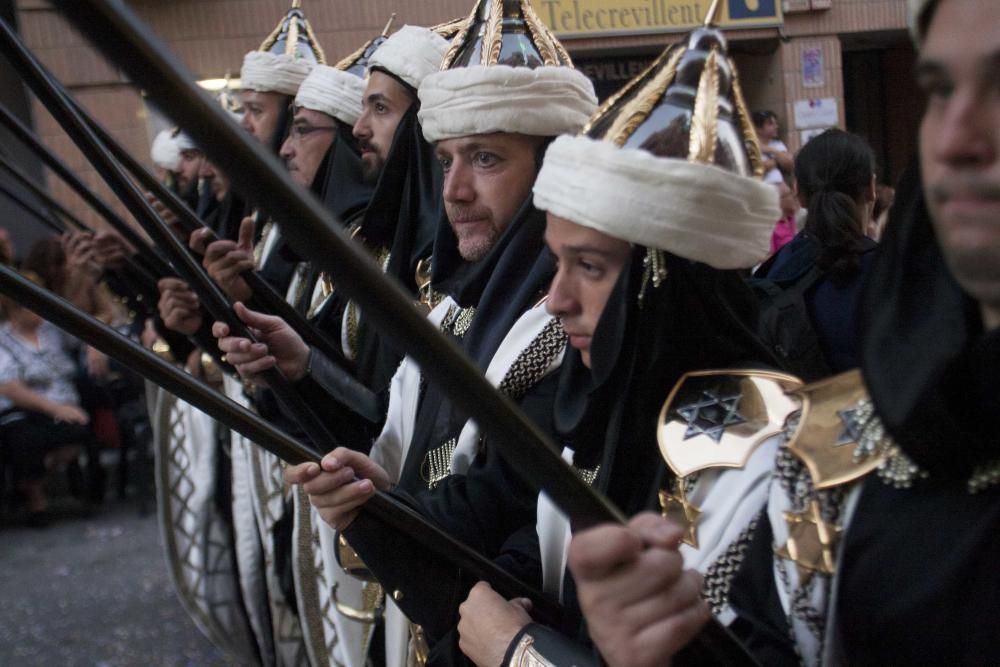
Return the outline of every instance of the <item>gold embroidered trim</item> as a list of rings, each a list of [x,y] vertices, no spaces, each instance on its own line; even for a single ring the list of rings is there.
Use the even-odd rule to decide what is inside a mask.
[[[503,39],[503,0],[492,0],[486,26],[486,32],[482,42],[480,64],[484,66],[497,65],[501,54]]]
[[[718,51],[713,47],[703,66],[691,120],[689,136],[689,162],[713,163],[718,140],[719,90]]]
[[[447,70],[452,66],[459,52],[466,42],[472,27],[475,23],[476,17],[480,7],[482,0],[479,0],[474,6],[468,17],[464,20],[464,24],[454,38],[441,64],[441,70]]]
[[[530,3],[521,1],[521,7],[522,15],[545,65],[550,66],[564,65],[573,66],[567,54],[565,62],[561,60],[561,55],[557,47],[558,41],[551,34],[542,22]]]
[[[474,307],[461,308],[457,306],[451,306],[442,323],[441,327],[443,331],[448,332],[459,338],[463,338],[471,326],[473,322],[476,310]]]
[[[273,228],[274,224],[273,220],[269,220],[263,227],[260,239],[254,247],[253,252],[254,261],[256,270],[260,271],[263,258],[263,253],[266,242]]]
[[[660,100],[675,77],[678,64],[686,50],[681,47],[672,52],[666,65],[648,85],[648,92],[644,90],[638,91],[635,98],[630,101],[616,119],[606,134],[606,138],[619,146],[623,146],[628,139],[642,123],[646,120],[656,104]]]
[[[731,66],[732,82],[732,95],[735,103],[737,118],[743,138],[745,148],[750,160],[750,164],[753,176],[760,178],[764,176],[764,165],[760,146],[748,107],[743,94],[736,67]]]
[[[524,634],[518,644],[513,653],[510,661],[507,667],[556,667],[556,665],[542,656],[534,646],[535,639],[528,634]]]

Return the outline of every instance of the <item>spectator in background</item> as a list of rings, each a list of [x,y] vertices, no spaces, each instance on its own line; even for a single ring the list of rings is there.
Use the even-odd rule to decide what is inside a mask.
[[[771,245],[771,255],[775,254],[795,237],[798,231],[796,215],[800,207],[794,192],[786,183],[782,182],[776,185],[782,217],[777,223],[772,234]]]
[[[871,220],[866,231],[867,235],[873,240],[877,242],[880,240],[888,219],[889,211],[894,202],[895,196],[895,189],[889,186],[883,185],[878,185],[876,189],[876,198]]]
[[[786,145],[779,138],[779,126],[776,114],[769,110],[753,112],[752,117],[763,157],[765,170],[764,181],[770,183],[779,184],[786,182],[786,176],[792,173],[794,160]]]
[[[794,164],[798,200],[808,211],[804,229],[758,271],[757,276],[764,277],[786,288],[806,280],[814,282],[803,294],[810,318],[830,370],[835,373],[855,368],[859,364],[856,328],[856,310],[864,279],[869,272],[876,244],[864,234],[870,222],[875,199],[875,158],[870,146],[861,138],[838,129],[831,129],[813,139],[800,150]]]
[[[5,227],[0,227],[0,260],[3,264],[12,265],[14,262],[16,253],[14,244],[9,232]]]
[[[79,397],[75,385],[76,365],[68,349],[68,340],[56,327],[6,296],[0,296],[4,318],[0,326],[0,439],[6,449],[16,488],[23,496],[30,525],[44,525],[48,520],[44,481],[47,468],[73,461],[82,449],[94,441],[88,425],[90,417],[79,405]],[[44,281],[36,274],[25,272],[26,276],[44,286]]]

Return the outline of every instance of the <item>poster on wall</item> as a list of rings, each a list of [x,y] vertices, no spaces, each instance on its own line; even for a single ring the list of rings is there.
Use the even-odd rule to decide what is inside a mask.
[[[801,54],[802,81],[804,87],[820,87],[825,84],[824,73],[824,57],[822,47],[804,48]]]
[[[797,100],[793,103],[794,118],[794,125],[796,129],[801,130],[832,127],[839,124],[838,100],[833,97]]]

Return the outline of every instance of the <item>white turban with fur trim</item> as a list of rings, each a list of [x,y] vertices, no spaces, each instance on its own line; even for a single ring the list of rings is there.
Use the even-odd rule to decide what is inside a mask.
[[[938,0],[908,0],[908,23],[912,38],[918,46],[923,42],[926,25],[924,25],[927,13]]]
[[[749,268],[763,260],[769,254],[771,234],[781,215],[774,186],[710,164],[692,162],[685,159],[658,157],[643,149],[620,148],[611,143],[583,136],[559,137],[547,150],[544,162],[534,186],[534,203],[537,208],[620,239],[664,251],[720,269]]]
[[[399,78],[414,89],[418,89],[426,76],[440,70],[442,61],[448,49],[448,42],[441,36],[427,28],[405,25],[381,44],[369,60],[369,71],[373,68],[382,69]]]
[[[159,132],[154,139],[150,150],[153,163],[160,168],[170,171],[175,171],[180,160],[180,149],[174,138],[172,129],[164,129]]]
[[[578,132],[597,108],[597,101],[591,81],[576,69],[563,66],[544,66],[533,69],[501,65],[489,66],[476,65],[440,71],[426,78],[418,91],[421,104],[419,115],[425,138],[431,142],[470,135],[506,132],[545,137]]]
[[[362,99],[365,88],[365,82],[359,77],[336,68],[324,65],[316,65],[302,83],[295,98],[295,105],[325,114],[353,126],[362,112]]]
[[[299,87],[316,63],[299,58],[258,51],[250,51],[244,58],[240,76],[242,89],[262,92],[270,92],[293,96],[297,93]]]

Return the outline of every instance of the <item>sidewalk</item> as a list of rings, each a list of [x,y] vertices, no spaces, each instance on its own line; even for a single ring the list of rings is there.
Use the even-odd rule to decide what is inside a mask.
[[[134,502],[110,501],[88,518],[61,515],[46,529],[30,529],[8,525],[0,527],[0,665],[15,667],[38,665],[120,667],[147,665],[174,666],[231,665],[198,630],[179,604],[168,577],[155,515],[140,517]]]

